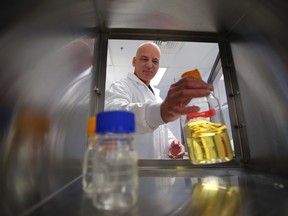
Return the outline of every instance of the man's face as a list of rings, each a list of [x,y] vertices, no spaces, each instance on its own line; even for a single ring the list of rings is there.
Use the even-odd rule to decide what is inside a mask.
[[[160,51],[158,47],[151,44],[146,44],[139,48],[136,57],[134,57],[132,63],[135,69],[135,73],[148,87],[149,85],[151,80],[156,74],[159,68],[160,56]]]

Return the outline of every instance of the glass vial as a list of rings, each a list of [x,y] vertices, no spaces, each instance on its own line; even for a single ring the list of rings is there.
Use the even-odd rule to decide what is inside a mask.
[[[87,135],[87,142],[85,151],[84,156],[83,163],[82,176],[83,174],[82,181],[82,186],[85,193],[90,196],[93,190],[93,188],[92,183],[93,185],[92,176],[93,172],[92,168],[93,162],[93,153],[96,135],[95,136],[96,121],[96,117],[94,116],[95,117],[90,117],[88,120],[88,124],[86,133]]]
[[[195,113],[191,113],[182,118],[183,131],[185,140],[187,146],[189,158],[191,163],[196,164],[206,164],[219,163],[228,161],[232,160],[233,156],[232,148],[230,142],[226,125],[225,125],[223,116],[220,104],[217,98],[212,93],[206,97],[193,98],[187,106],[198,106],[200,110]],[[202,79],[199,72],[197,69],[190,71],[183,73],[181,77],[190,76],[197,79]]]
[[[138,178],[137,155],[134,147],[133,138],[133,134],[135,131],[135,120],[134,113],[126,111],[108,111],[104,112],[97,113],[97,128],[96,130],[97,136],[94,154],[93,165],[93,205],[100,210],[104,210],[123,211],[128,210],[137,202],[138,196]]]

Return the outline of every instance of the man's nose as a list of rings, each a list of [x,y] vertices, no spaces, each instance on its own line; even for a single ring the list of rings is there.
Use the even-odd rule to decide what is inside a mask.
[[[148,60],[145,65],[148,69],[149,67],[149,69],[154,67],[153,61],[152,60]]]

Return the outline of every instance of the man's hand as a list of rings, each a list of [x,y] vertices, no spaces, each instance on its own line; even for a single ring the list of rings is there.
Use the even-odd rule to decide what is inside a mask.
[[[171,86],[165,99],[161,105],[161,116],[164,122],[170,122],[175,120],[180,117],[180,116],[199,111],[199,107],[195,106],[186,107],[192,98],[201,97],[209,95],[212,90],[213,90],[213,86],[199,79],[191,77],[184,77],[177,82],[171,85]]]
[[[183,157],[185,153],[185,149],[183,145],[177,140],[173,140],[170,146],[169,151],[169,155],[168,153],[169,158],[176,159],[183,159]]]

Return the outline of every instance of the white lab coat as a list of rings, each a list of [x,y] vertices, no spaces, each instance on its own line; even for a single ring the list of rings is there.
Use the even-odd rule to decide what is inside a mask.
[[[150,89],[133,73],[129,73],[127,77],[118,81],[112,83],[108,90],[106,91],[105,100],[105,110],[125,110],[134,112],[136,121],[136,133],[134,134],[135,140],[135,145],[139,159],[153,159],[168,158],[169,147],[171,143],[175,138],[174,136],[162,119],[160,113],[160,107],[162,100],[159,94],[159,90],[153,87],[152,86],[155,96]]]

